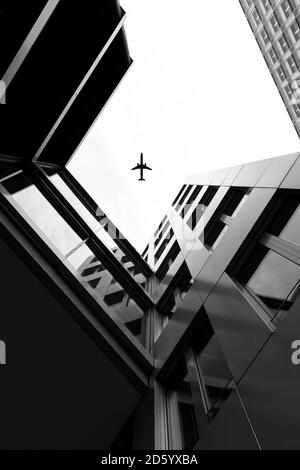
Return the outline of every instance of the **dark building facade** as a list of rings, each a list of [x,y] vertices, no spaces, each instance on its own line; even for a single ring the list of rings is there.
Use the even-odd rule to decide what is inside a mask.
[[[22,19],[10,2],[2,2],[0,20],[13,39],[1,64],[6,85],[6,104],[0,107],[3,130],[0,159],[0,235],[2,308],[0,318],[0,344],[1,404],[0,449],[109,449],[113,450],[270,449],[300,449],[300,416],[297,406],[300,369],[291,361],[294,341],[300,340],[299,298],[300,262],[300,153],[269,159],[192,177],[185,183],[141,256],[65,167],[77,147],[131,64],[123,28],[124,13],[116,1],[91,3],[91,10],[76,10],[76,4],[65,1],[41,1],[37,10],[24,8]],[[68,21],[70,38],[61,46],[60,42]],[[62,82],[55,80],[55,69],[65,73]],[[99,17],[104,24],[99,38]],[[29,39],[32,48],[24,48]],[[44,95],[50,85],[49,97]]]

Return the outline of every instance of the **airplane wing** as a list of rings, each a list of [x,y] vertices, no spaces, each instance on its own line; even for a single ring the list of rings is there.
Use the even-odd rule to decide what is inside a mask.
[[[144,169],[151,170],[152,172],[152,169],[146,165],[144,165]]]
[[[130,170],[133,170],[140,169],[140,168],[139,164],[138,166],[135,166],[135,167]]]

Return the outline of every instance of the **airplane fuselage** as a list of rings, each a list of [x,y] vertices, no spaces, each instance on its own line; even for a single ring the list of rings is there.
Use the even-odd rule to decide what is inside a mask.
[[[143,153],[141,153],[140,162],[141,163],[137,163],[136,167],[132,168],[132,170],[136,170],[139,169],[140,171],[140,176],[139,181],[145,181],[145,179],[143,177],[143,171],[146,170],[152,170],[151,168],[147,166],[147,164],[143,162]]]

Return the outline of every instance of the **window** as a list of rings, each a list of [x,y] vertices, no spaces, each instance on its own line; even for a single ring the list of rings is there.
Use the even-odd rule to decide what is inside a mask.
[[[154,237],[156,237],[161,230],[163,226],[167,219],[167,216],[165,216],[159,225],[157,229],[154,234]]]
[[[183,185],[183,186],[176,197],[172,205],[172,206],[176,206],[175,205],[179,199],[186,187],[186,185]],[[155,237],[156,235],[156,234],[159,232],[155,233]]]
[[[160,301],[157,307],[162,316],[162,325],[164,329],[169,320],[174,314],[177,309],[188,292],[193,283],[193,279],[186,263],[184,261],[182,265],[174,277],[169,284],[167,289]]]
[[[291,307],[295,289],[300,279],[300,267],[276,253],[270,250],[266,255],[247,283],[247,286],[276,314],[278,309],[283,309],[287,310]]]
[[[200,200],[187,222],[188,226],[193,230],[195,229],[199,221],[207,208],[214,197],[218,190],[218,187],[210,186],[212,187],[208,187],[206,191]]]
[[[156,273],[156,277],[160,280],[163,280],[167,274],[167,273],[175,260],[180,252],[180,248],[177,242],[176,240],[169,252],[166,256]]]
[[[289,241],[297,244],[300,245],[300,205],[299,205],[287,223],[285,227],[281,232],[279,235],[280,237]]]
[[[269,1],[270,0],[261,0],[261,3],[265,11],[266,12],[267,12],[271,9],[271,5]]]
[[[74,193],[67,183],[68,179],[65,181],[61,174],[53,174],[52,170],[45,169],[45,173],[48,174],[49,179],[63,197],[65,201],[71,205],[78,215],[77,220],[80,225],[82,219],[93,233],[101,242],[111,252],[138,283],[142,286],[146,280],[146,279],[138,268],[134,266],[132,260],[121,250],[117,244],[120,237],[119,231],[116,228],[104,215],[100,223],[97,219],[97,209],[92,214],[81,201],[79,196]],[[88,232],[86,239],[91,238],[92,234]],[[134,269],[129,269],[131,265]]]
[[[185,190],[176,207],[176,210],[178,210],[181,206],[185,200],[191,189],[192,189],[193,185],[188,185]]]
[[[202,189],[202,188],[203,187],[198,185],[193,191],[187,202],[187,204],[191,205],[195,201]]]
[[[287,19],[291,16],[292,12],[292,9],[290,5],[288,0],[283,0],[281,4],[282,5],[280,5],[286,19]]]
[[[241,285],[245,287],[272,321],[279,321],[282,317],[291,307],[297,295],[300,278],[300,246],[299,242],[300,224],[300,195],[298,191],[278,190],[261,218],[257,223],[257,228],[253,228],[254,237],[253,241],[247,240],[233,261],[232,265],[236,264],[236,268],[229,266],[228,271]]]
[[[175,366],[166,384],[166,395],[170,450],[180,449],[185,450],[193,450],[197,443],[227,399],[234,388],[234,383],[217,338],[214,332],[204,308],[198,313],[202,319],[201,330],[193,335],[194,339],[190,347],[184,352],[183,356]]]
[[[291,6],[292,9],[295,10],[296,10],[296,9],[299,5],[299,0],[289,0],[289,2]]]
[[[297,72],[298,69],[295,61],[293,57],[291,55],[291,57],[287,59],[288,64],[291,71],[291,73],[293,73]]]
[[[173,229],[171,229],[163,241],[155,254],[155,262],[157,262],[161,256],[165,249],[168,245],[174,234]]]
[[[200,414],[195,402],[195,396],[193,396],[192,389],[193,384],[190,377],[189,371],[187,367],[187,362],[184,358],[177,368],[175,374],[168,384],[167,401],[168,430],[169,436],[169,445],[172,450],[193,450],[199,439],[199,427],[202,431],[207,428],[208,423],[205,415],[202,409],[200,425]],[[200,395],[200,389],[197,394]]]
[[[284,87],[285,92],[288,99],[291,100],[292,100],[293,96],[293,92],[290,86],[288,85]]]
[[[279,78],[283,83],[286,79],[286,77],[284,72],[281,66],[278,68],[276,69],[278,70],[276,70]]]
[[[289,49],[289,48],[288,44],[284,35],[282,35],[279,39],[278,41],[280,45],[281,49],[284,55]]]
[[[187,222],[188,226],[193,230],[195,229],[198,223],[205,211],[206,207],[202,204],[198,204],[196,208],[195,208]]]
[[[270,23],[275,34],[280,30],[280,28],[277,18],[275,14],[273,14],[270,18]]]
[[[207,207],[210,203],[214,197],[218,190],[218,187],[213,186],[209,186],[202,198],[200,199],[199,204],[202,204]]]
[[[199,185],[195,187],[188,199],[187,202],[181,212],[181,216],[183,219],[188,212],[190,208],[193,203],[197,198],[202,189],[202,186],[199,186]]]
[[[167,230],[170,226],[170,222],[168,220],[167,222],[163,227],[159,233],[157,238],[156,239],[154,243],[154,246],[157,247],[157,246]]]
[[[300,108],[298,104],[294,104],[293,107],[294,112],[297,118],[300,118]]]
[[[214,214],[210,220],[205,227],[204,232],[204,242],[206,246],[210,249],[212,249],[224,234],[226,230],[229,226],[236,215],[241,206],[244,201],[247,194],[248,190],[247,188],[230,188],[219,205]]]
[[[270,39],[266,30],[264,29],[266,28],[263,28],[260,33],[260,34],[265,45],[267,45],[270,41]]]
[[[258,12],[256,8],[254,8],[252,15],[255,22],[258,27],[261,24],[261,20]]]
[[[91,230],[95,231],[101,227],[99,222],[86,208],[64,181],[58,173],[48,177],[52,183],[58,190],[62,195],[72,206],[83,220],[88,224]]]
[[[278,60],[277,56],[273,47],[271,47],[268,52],[271,59],[274,65]]]
[[[67,257],[67,266],[70,266],[77,271],[79,277],[82,281],[85,288],[87,288],[96,300],[101,300],[107,305],[110,316],[117,322],[126,326],[139,341],[143,344],[144,340],[143,331],[143,321],[144,313],[133,300],[128,295],[120,284],[114,278],[105,267],[102,262],[93,252],[87,244],[84,244],[79,247]]]
[[[21,214],[25,213],[31,225],[36,227],[41,233],[47,237],[59,251],[64,256],[82,242],[82,238],[77,234],[38,189],[29,180],[22,172],[1,183],[6,190],[17,204],[17,208],[21,210]]]
[[[145,258],[147,256],[149,248],[149,244],[148,244],[142,254],[142,257]]]
[[[294,21],[290,27],[290,29],[295,40],[296,41],[298,41],[300,38],[300,31],[299,26],[297,22],[298,21]]]
[[[195,350],[198,366],[201,371],[202,384],[204,388],[204,395],[206,403],[207,413],[211,419],[219,410],[222,404],[229,396],[232,390],[232,376],[225,359],[216,335],[211,330],[211,334],[204,347],[201,340],[200,343],[200,348],[198,344],[195,346]]]

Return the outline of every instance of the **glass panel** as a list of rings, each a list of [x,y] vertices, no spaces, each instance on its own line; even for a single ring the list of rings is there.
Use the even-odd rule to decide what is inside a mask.
[[[199,194],[202,189],[202,186],[198,186],[200,185],[196,186],[192,193],[187,202],[187,204],[192,205],[193,202],[195,201]]]
[[[192,214],[188,220],[187,223],[189,227],[193,230],[195,229],[199,221],[203,215],[205,211],[206,207],[204,204],[198,204],[192,213]]]
[[[285,299],[288,299],[289,295],[294,289],[300,278],[300,267],[274,252],[269,251],[255,272],[247,283],[248,287],[256,293],[271,310],[276,311]]]
[[[102,262],[92,251],[86,244],[82,244],[76,251],[66,258],[69,263],[74,267],[78,274],[78,277],[84,285],[93,295],[94,299],[103,301],[109,308],[111,318],[125,325],[138,340],[143,344],[144,342],[144,324],[143,320],[144,314],[142,310],[137,305],[134,300],[129,297],[122,287],[113,277],[105,267]]]
[[[226,205],[224,209],[224,213],[229,216],[234,217],[236,216],[245,202],[249,193],[249,192],[248,188],[243,188],[242,190],[234,188],[230,188],[230,189],[225,197],[226,197]]]
[[[171,249],[164,259],[157,272],[156,273],[157,278],[165,284],[169,284],[173,276],[168,275],[173,263],[176,259],[180,252],[180,248],[178,243],[175,241],[172,248]]]
[[[178,203],[176,207],[177,212],[179,208],[180,208],[187,196],[190,192],[193,186],[194,185],[188,185],[181,198]]]
[[[115,252],[118,248],[114,240],[112,239],[103,226],[100,225],[100,228],[98,224],[98,228],[96,232],[95,233],[96,235],[103,244],[109,249],[113,252],[115,253]]]
[[[217,219],[215,219],[212,224],[208,224],[206,228],[205,226],[204,233],[204,239],[205,245],[209,248],[213,248],[218,239],[221,235],[223,231],[227,226],[221,221]]]
[[[287,240],[300,245],[300,204],[279,236]]]
[[[197,348],[201,348],[200,352],[195,351],[190,348],[186,351],[185,358],[180,362],[168,384],[168,419],[170,430],[172,445],[175,444],[183,449],[189,450],[194,448],[199,438],[207,428],[209,423],[219,409],[222,403],[228,398],[234,387],[234,383],[230,372],[226,363],[221,349],[211,327],[208,331],[206,326],[201,332],[200,344],[197,344]],[[179,428],[180,439],[178,441],[177,432]]]
[[[178,401],[178,408],[180,420],[181,433],[183,444],[183,449],[185,450],[189,449],[193,449],[199,438],[197,430],[197,424],[196,420],[194,406],[190,403],[182,402]]]
[[[208,187],[202,198],[200,199],[199,204],[203,204],[205,206],[209,206],[210,203],[213,199],[218,190],[218,187],[210,186],[212,187]]]
[[[168,245],[174,234],[173,229],[171,229],[168,233],[158,249],[157,250],[155,254],[155,263],[157,263],[165,249]]]
[[[75,232],[57,212],[50,203],[34,185],[22,174],[18,175],[2,182],[3,187],[9,192],[18,205],[41,231],[56,247],[64,255],[66,254],[76,246],[82,242],[81,238]]]
[[[270,304],[269,307],[272,311],[274,315],[273,314],[272,322],[273,320],[275,324],[282,320],[285,315],[287,312],[291,307],[298,296],[299,295],[300,287],[300,282],[298,281],[292,289],[288,296],[281,302],[279,308],[276,302],[274,305]]]
[[[123,266],[141,287],[145,289],[147,288],[146,282],[146,278],[138,269],[127,255],[115,244],[106,231],[103,227],[97,231],[96,234],[99,239],[112,251],[114,255],[119,261]]]
[[[168,407],[170,428],[170,432],[172,435],[172,440],[174,440],[174,435],[177,431],[179,425],[179,429],[181,444],[181,448],[185,450],[192,450],[199,439],[199,432],[198,427],[200,424],[200,430],[206,429],[208,422],[205,415],[203,405],[201,411],[197,413],[199,411],[195,405],[195,399],[193,392],[193,385],[184,360],[178,367],[175,375],[169,385],[169,394]],[[178,423],[175,421],[176,411],[178,412]],[[198,390],[198,398],[196,401],[201,400],[200,394],[200,390]],[[172,403],[177,409],[175,412]]]
[[[105,229],[84,206],[73,192],[58,174],[55,174],[48,177],[54,185],[77,212],[99,239],[115,256],[143,288],[146,281],[146,278],[141,274],[138,271],[117,245],[113,239]]]
[[[100,228],[100,223],[93,216],[84,206],[81,202],[73,192],[62,179],[57,173],[49,177],[50,180],[53,184],[60,192],[74,209],[93,231],[94,231]]]
[[[199,363],[203,376],[203,381],[206,389],[208,400],[208,405],[210,410],[213,410],[213,415],[218,411],[220,403],[226,400],[232,390],[230,383],[232,380],[232,376],[225,360],[216,335],[214,334],[200,353],[198,357],[199,359]]]
[[[162,320],[162,329],[164,329],[168,323],[182,303],[184,298],[187,294],[194,282],[186,263],[184,262],[181,268],[180,278],[176,285],[173,289],[171,293],[167,303],[161,313],[163,317]]]

